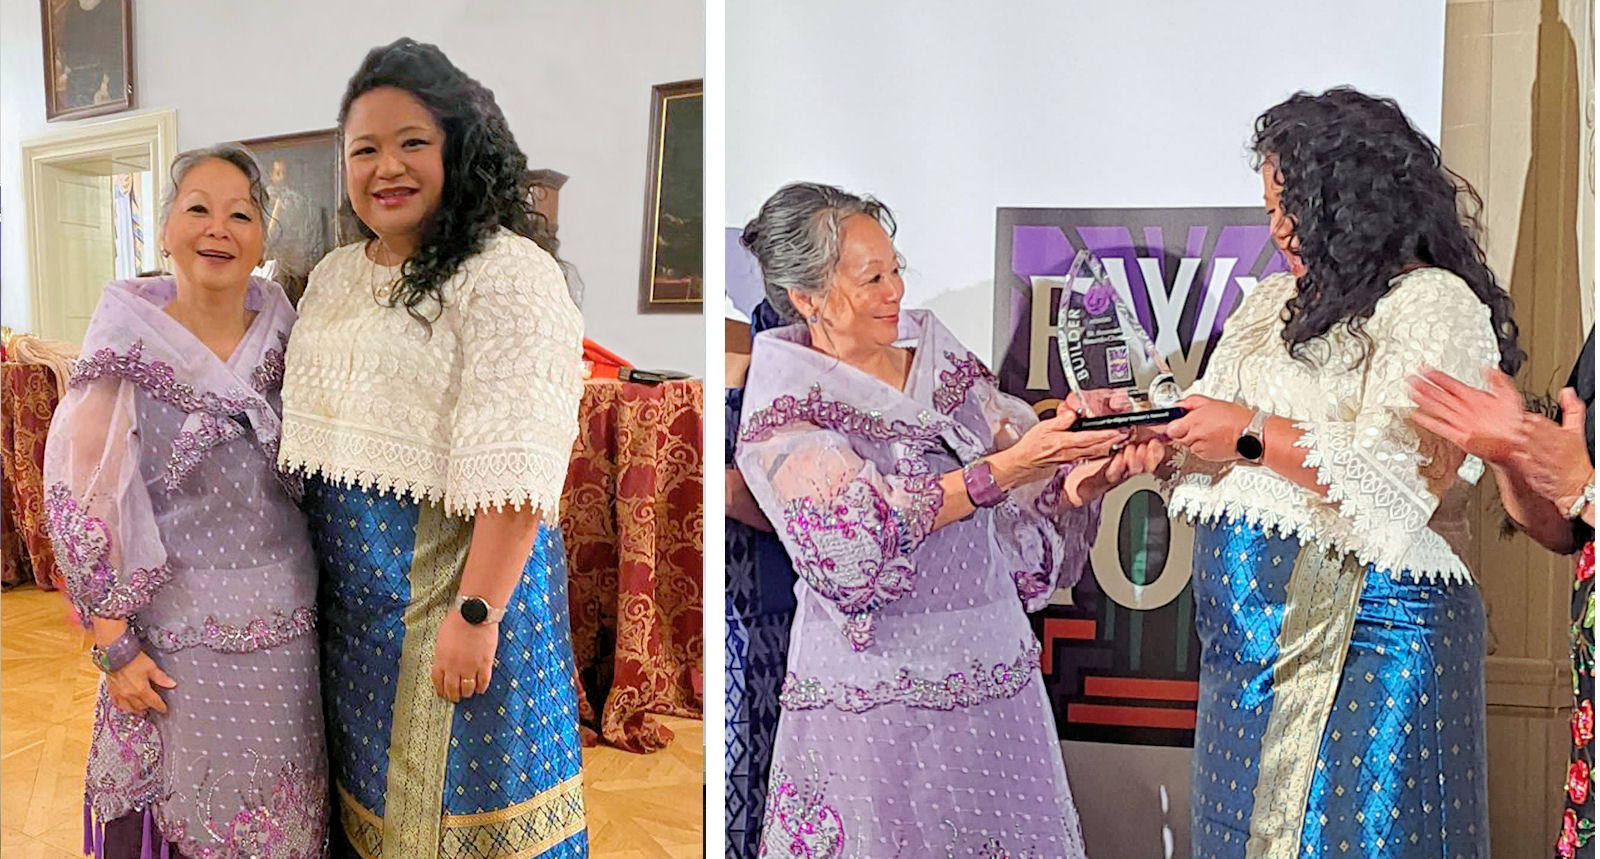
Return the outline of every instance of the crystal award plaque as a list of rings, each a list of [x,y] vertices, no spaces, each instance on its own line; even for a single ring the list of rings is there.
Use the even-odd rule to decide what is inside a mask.
[[[1183,395],[1169,367],[1132,310],[1120,298],[1100,259],[1085,249],[1077,254],[1069,270],[1058,308],[1057,345],[1066,379],[1081,403],[1083,414],[1073,429],[1089,430],[1126,427],[1171,422],[1186,412],[1176,405]]]

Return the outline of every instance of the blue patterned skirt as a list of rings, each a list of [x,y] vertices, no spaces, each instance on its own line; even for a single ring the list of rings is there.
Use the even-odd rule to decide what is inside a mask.
[[[430,675],[437,630],[451,608],[471,541],[472,520],[444,515],[441,507],[312,479],[305,492],[323,579],[320,600],[324,695],[337,815],[348,843],[364,859],[540,857],[582,857],[588,855],[581,778],[581,759],[567,603],[565,554],[559,530],[543,526],[503,619],[490,689],[454,705],[434,693]]]
[[[1193,857],[1485,857],[1489,855],[1484,676],[1485,615],[1479,592],[1471,585],[1402,580],[1338,554],[1234,520],[1197,528],[1194,589],[1202,657],[1191,805]]]

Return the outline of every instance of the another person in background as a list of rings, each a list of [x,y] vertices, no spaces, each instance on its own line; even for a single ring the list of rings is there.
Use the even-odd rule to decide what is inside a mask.
[[[249,275],[262,259],[266,197],[258,167],[242,148],[226,145],[180,153],[171,166],[173,185],[162,207],[160,247],[174,274],[112,282],[91,319],[82,354],[51,425],[44,466],[48,526],[70,600],[96,641],[92,658],[105,675],[96,703],[86,785],[84,850],[100,859],[164,856],[317,859],[325,854],[328,810],[315,618],[316,565],[305,521],[296,504],[297,485],[276,469],[284,346],[296,315],[278,285]]]
[[[338,114],[348,198],[368,238],[329,253],[312,272],[288,352],[282,464],[303,474],[322,575],[323,658],[334,782],[342,832],[361,857],[585,856],[587,845],[564,549],[555,518],[576,432],[581,386],[582,321],[529,194],[526,161],[490,91],[452,64],[437,47],[402,39],[370,51],[349,83]]]
[[[1570,638],[1574,702],[1571,720],[1571,757],[1565,785],[1567,800],[1555,853],[1567,859],[1588,846],[1594,836],[1593,755],[1594,727],[1594,333],[1593,328],[1559,398],[1561,413],[1558,422],[1524,408],[1524,400],[1507,375],[1494,367],[1483,370],[1488,390],[1478,390],[1439,370],[1428,369],[1412,382],[1412,395],[1418,407],[1416,422],[1489,464],[1494,472],[1502,503],[1514,525],[1550,551],[1577,556],[1571,608]]]
[[[778,701],[786,671],[790,629],[795,607],[795,573],[781,542],[748,489],[734,462],[749,356],[730,356],[725,407],[726,428],[725,472],[726,484],[725,620],[727,625],[725,740],[727,855],[736,859],[753,859],[757,856],[779,710]],[[783,323],[769,302],[762,301],[751,315],[751,337]]]

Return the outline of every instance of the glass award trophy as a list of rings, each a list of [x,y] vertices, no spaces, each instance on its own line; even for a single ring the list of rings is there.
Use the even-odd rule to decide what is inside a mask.
[[[1108,429],[1171,422],[1186,412],[1176,404],[1183,397],[1169,366],[1133,312],[1120,298],[1100,259],[1085,249],[1077,254],[1069,271],[1058,309],[1057,344],[1066,380],[1081,403],[1083,415],[1072,428],[1083,430]]]

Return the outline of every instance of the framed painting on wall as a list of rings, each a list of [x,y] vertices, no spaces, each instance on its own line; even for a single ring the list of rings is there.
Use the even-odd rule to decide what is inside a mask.
[[[132,46],[132,0],[41,0],[46,119],[50,121],[79,118],[127,110],[134,105]]]
[[[703,224],[704,133],[703,128],[703,80],[691,80],[653,86],[652,108],[639,308],[641,312],[685,311],[699,312],[703,303]]]
[[[272,265],[272,277],[283,287],[292,301],[297,303],[312,267],[330,250],[355,237],[352,231],[341,229],[338,213],[343,196],[342,162],[335,128],[242,141],[259,162],[269,197],[269,210],[266,214],[266,257]]]

